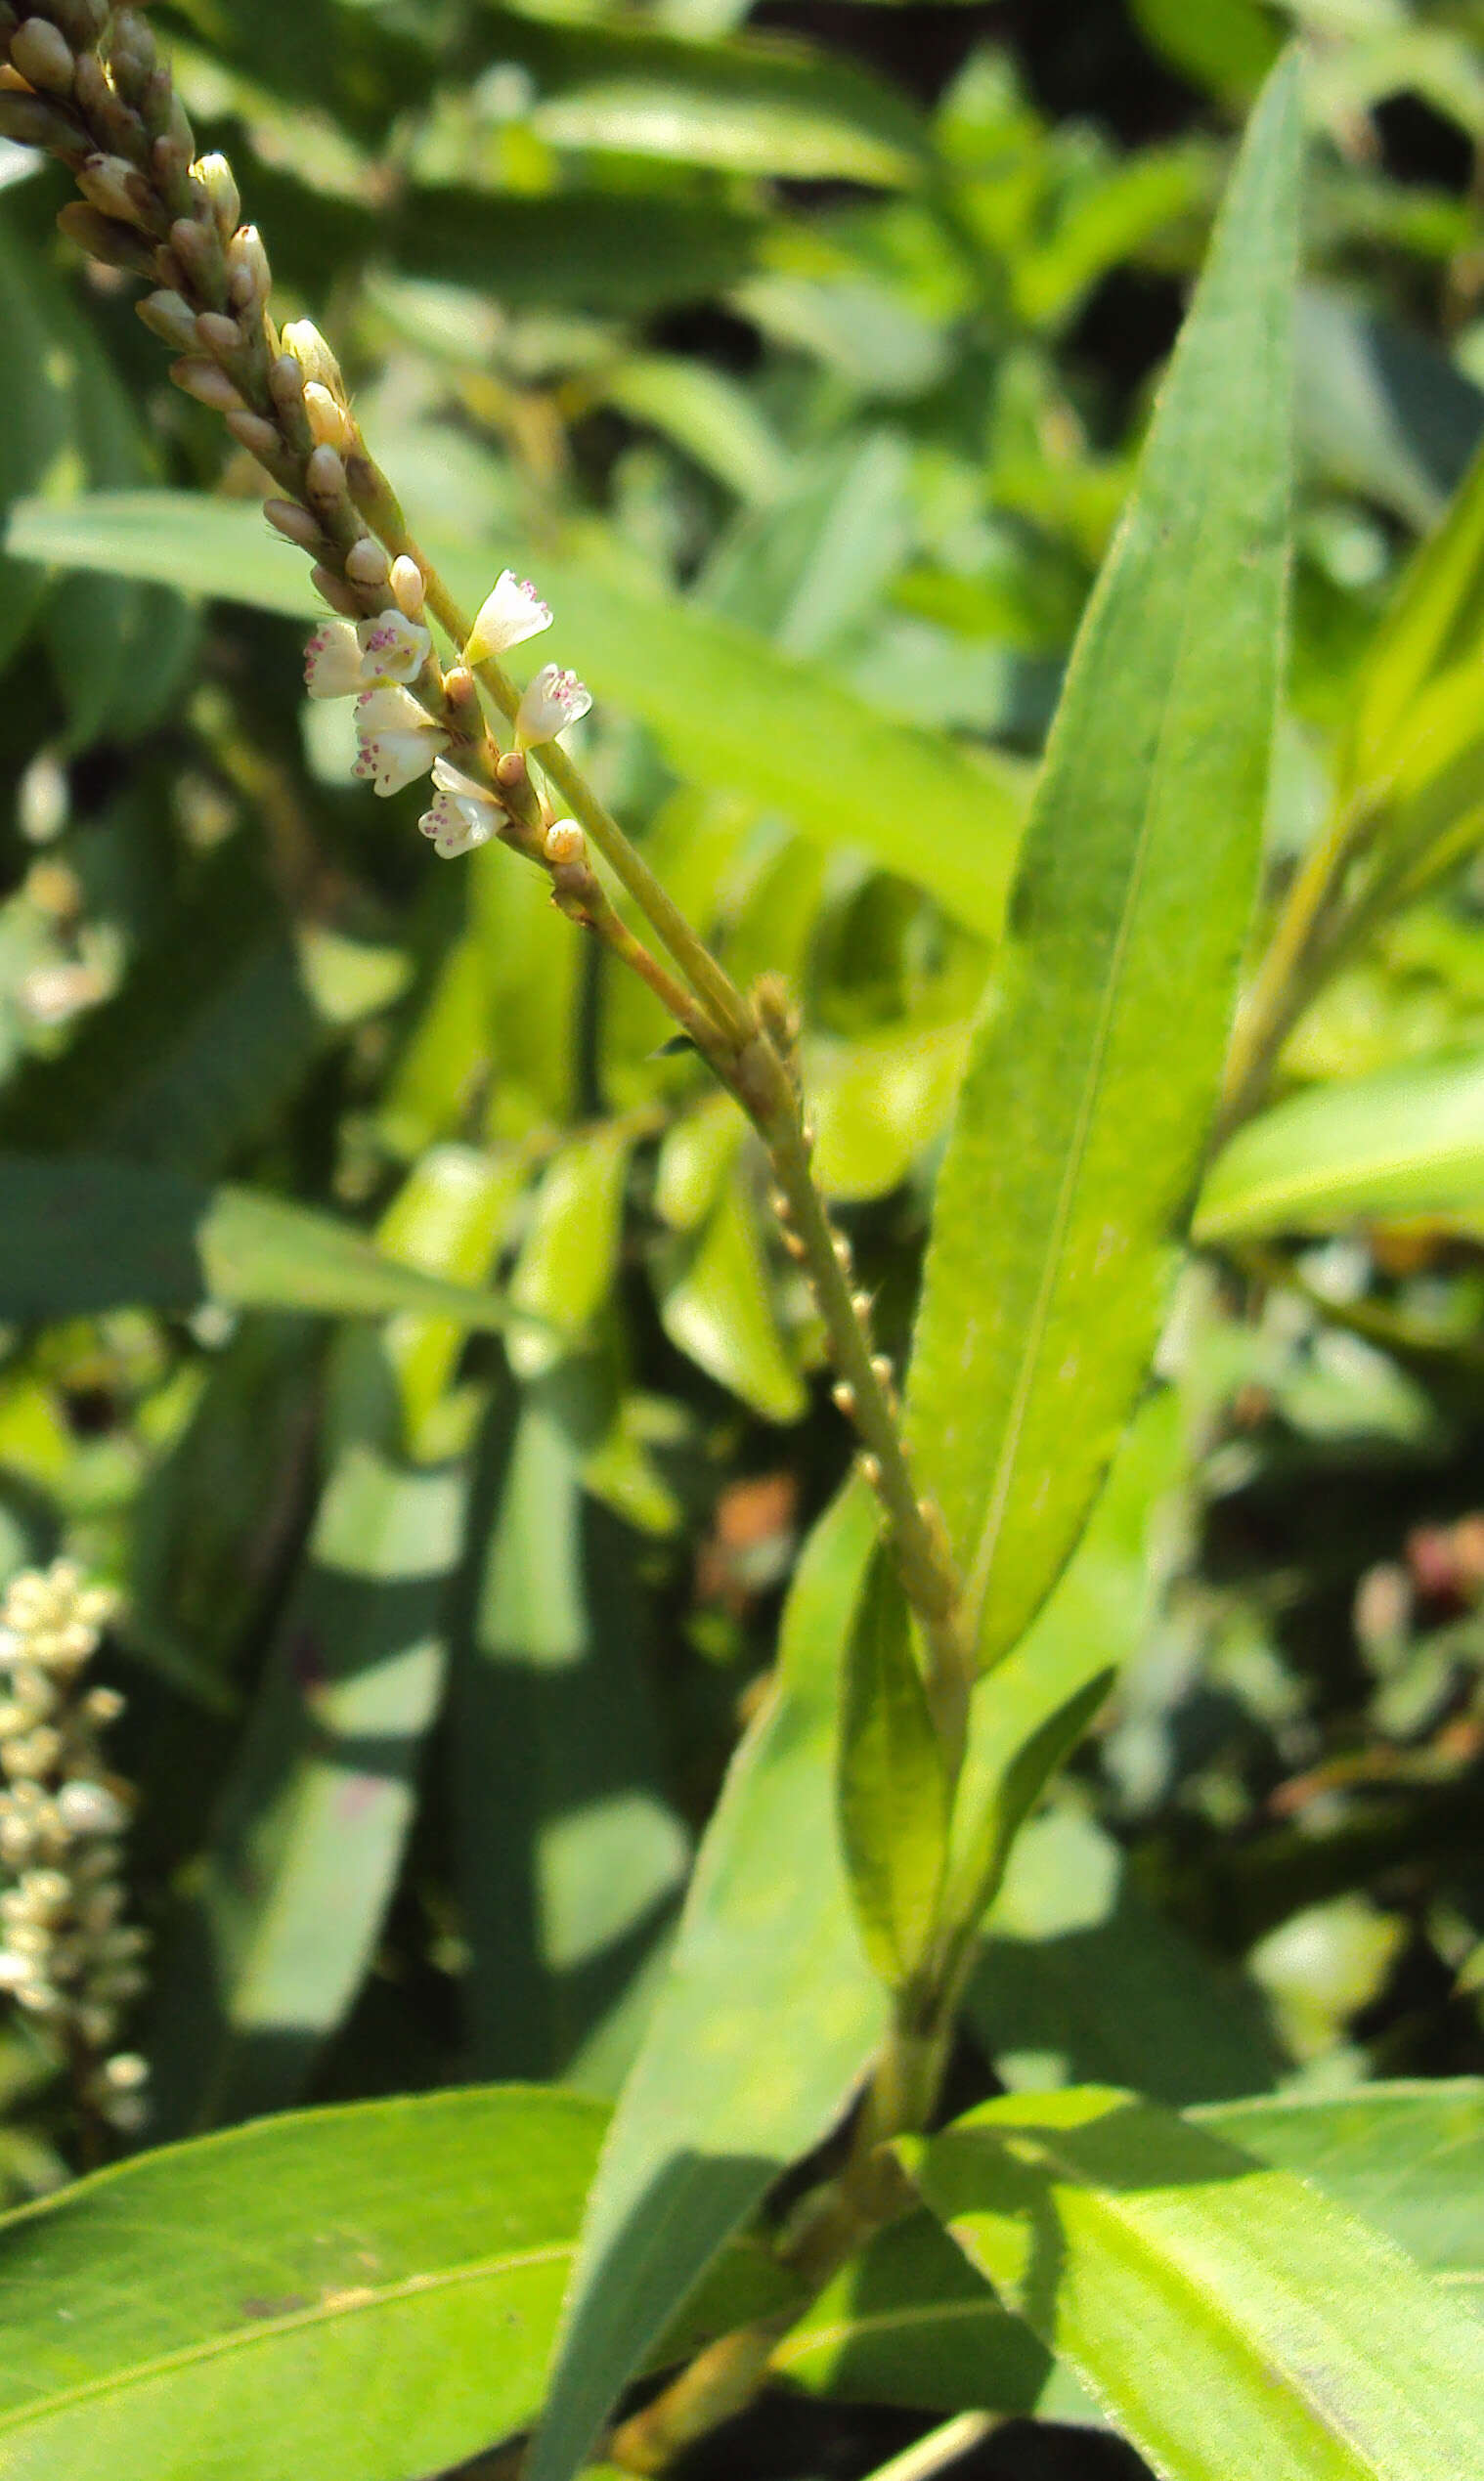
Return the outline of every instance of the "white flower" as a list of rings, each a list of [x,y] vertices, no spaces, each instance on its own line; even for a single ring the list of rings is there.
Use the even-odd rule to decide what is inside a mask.
[[[438,759],[432,772],[439,796],[418,821],[420,831],[431,840],[441,858],[457,857],[486,844],[499,829],[504,814],[502,806],[491,793],[456,768],[445,756]]]
[[[528,685],[520,701],[515,720],[516,747],[526,748],[553,738],[556,734],[585,716],[591,707],[591,695],[573,671],[564,671],[553,663],[543,667]]]
[[[356,631],[363,654],[363,677],[368,681],[390,681],[409,683],[416,678],[430,651],[431,641],[428,631],[394,607],[369,617],[357,625]]]
[[[550,627],[553,615],[529,581],[517,581],[512,570],[503,570],[481,607],[464,649],[464,661],[471,665],[502,652]]]
[[[352,770],[359,779],[371,781],[378,796],[390,796],[428,770],[447,744],[445,736],[404,688],[380,687],[363,692],[357,703],[356,728],[361,750]]]
[[[362,649],[355,626],[345,621],[325,621],[314,631],[305,649],[305,680],[310,698],[327,699],[352,695],[365,685]]]

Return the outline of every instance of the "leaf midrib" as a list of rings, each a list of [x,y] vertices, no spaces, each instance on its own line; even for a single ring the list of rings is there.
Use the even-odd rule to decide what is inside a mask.
[[[373,2292],[371,2297],[322,2303],[289,2316],[234,2329],[202,2341],[52,2394],[9,2413],[0,2413],[0,2437],[54,2418],[93,2400],[121,2394],[170,2372],[204,2366],[236,2352],[262,2347],[300,2331],[372,2314],[410,2299],[420,2298],[527,2268],[570,2259],[575,2252],[575,2240],[554,2245],[494,2257],[428,2274],[415,2274]]]

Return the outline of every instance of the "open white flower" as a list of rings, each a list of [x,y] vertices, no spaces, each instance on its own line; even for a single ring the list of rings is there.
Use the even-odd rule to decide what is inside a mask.
[[[456,857],[486,844],[497,832],[505,813],[494,795],[456,768],[446,757],[440,757],[434,764],[433,775],[438,797],[418,821],[420,831],[432,841],[437,851],[444,858]]]
[[[357,704],[356,727],[360,750],[353,771],[358,778],[371,781],[377,795],[386,798],[427,771],[447,745],[447,737],[404,688],[384,686],[363,692]]]
[[[363,679],[367,681],[387,681],[410,683],[417,677],[430,651],[431,641],[427,628],[410,620],[399,609],[391,608],[369,617],[356,625],[356,632],[363,655]]]
[[[590,694],[575,673],[552,664],[543,667],[528,685],[520,701],[515,720],[514,735],[517,748],[524,749],[554,738],[556,734],[585,716],[592,705]]]
[[[474,665],[488,657],[496,656],[551,626],[552,611],[539,596],[530,581],[518,581],[509,568],[502,572],[481,607],[462,654],[466,664]]]
[[[356,627],[345,621],[324,621],[311,635],[305,648],[305,681],[310,698],[328,699],[354,694],[366,685],[362,650]]]

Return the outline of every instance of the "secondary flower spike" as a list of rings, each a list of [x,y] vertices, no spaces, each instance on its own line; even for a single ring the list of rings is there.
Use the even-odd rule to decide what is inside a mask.
[[[481,607],[462,655],[469,666],[502,653],[550,627],[552,619],[550,607],[540,598],[530,581],[518,581],[509,568],[502,572]]]
[[[513,734],[518,748],[524,749],[554,738],[559,732],[585,716],[592,705],[590,694],[573,671],[563,670],[553,663],[543,667],[528,685],[519,703]]]
[[[394,685],[364,691],[358,701],[356,727],[360,750],[353,771],[358,778],[371,781],[378,797],[390,796],[428,770],[447,746],[447,736],[431,722],[423,710],[406,690]]]

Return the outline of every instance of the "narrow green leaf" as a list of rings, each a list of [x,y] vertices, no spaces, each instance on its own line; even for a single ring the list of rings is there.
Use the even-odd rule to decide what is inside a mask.
[[[563,2326],[562,2347],[532,2465],[532,2481],[564,2481],[577,2469],[613,2402],[727,2236],[740,2225],[781,2168],[816,2142],[842,2108],[883,2028],[887,1997],[858,1946],[837,1850],[830,1777],[840,1662],[877,1527],[866,1494],[852,1488],[815,1531],[800,1564],[785,1612],[778,1691],[738,1753],[701,1850],[677,1940],[637,2060],[624,2090],[594,2186]]]
[[[424,1743],[441,1710],[446,1677],[449,1587],[460,1555],[471,1481],[472,1408],[448,1398],[458,1341],[441,1317],[343,1334],[330,1376],[326,1421],[329,1462],[305,1554],[279,1626],[251,1724],[237,1747],[184,1916],[157,1980],[157,2102],[162,2123],[179,2128],[281,2107],[299,2099],[318,2050],[354,2002],[375,1943],[411,1831]],[[382,1221],[381,1240],[404,1256],[464,1275],[486,1266],[511,1195],[502,1164],[445,1148],[424,1156]]]
[[[918,2210],[886,2229],[829,2284],[772,2356],[775,2372],[811,2393],[860,2403],[890,2403],[945,2412],[982,2408],[1012,2416],[1032,2413],[1051,2367],[1050,2356],[1022,2320],[1006,2309],[929,2214]]]
[[[766,504],[781,496],[789,469],[786,451],[745,388],[709,365],[678,356],[655,355],[631,356],[600,373],[593,386],[602,400],[674,441],[748,503]]]
[[[773,41],[712,42],[619,24],[551,22],[501,8],[491,11],[501,59],[520,62],[537,84],[530,116],[537,131],[556,148],[621,151],[750,174],[899,186],[922,171],[928,152],[922,125],[905,102],[850,62]]]
[[[1149,42],[1184,75],[1200,83],[1225,100],[1248,97],[1272,67],[1281,44],[1277,29],[1255,0],[1204,0],[1198,11],[1181,5],[1181,0],[1131,0],[1132,13]]]
[[[838,1786],[842,1840],[855,1913],[865,1950],[875,1970],[894,1987],[905,1983],[919,1966],[932,1931],[945,1865],[951,1796],[942,1747],[936,1731],[912,1639],[909,1609],[891,1554],[880,1548],[871,1565],[847,1648],[841,1720]]]
[[[5,2336],[0,2372],[0,2455],[13,2481],[200,2481],[211,2471],[241,2481],[283,2481],[286,2471],[312,2468],[319,2481],[374,2481],[453,2464],[530,2418],[538,2404],[561,2291],[605,2117],[601,2107],[561,2093],[451,2093],[289,2116],[129,2161],[0,2225],[0,2288]]]
[[[1410,712],[1423,689],[1440,672],[1474,656],[1484,617],[1484,456],[1476,456],[1441,525],[1417,554],[1367,656],[1353,714],[1349,762],[1352,778],[1367,784],[1412,738]]]
[[[542,1177],[508,1291],[512,1306],[531,1313],[550,1332],[513,1335],[510,1347],[512,1364],[522,1377],[532,1379],[580,1340],[608,1297],[618,1271],[626,1176],[635,1135],[620,1121],[606,1120],[570,1138],[557,1152]]]
[[[660,1315],[667,1334],[703,1371],[768,1419],[784,1425],[801,1419],[808,1407],[801,1373],[780,1333],[772,1301],[768,1268],[761,1242],[751,1179],[736,1171],[726,1181],[701,1231],[691,1240],[677,1241],[661,1256]]]
[[[1331,1231],[1357,1218],[1478,1212],[1484,1204],[1484,1056],[1472,1053],[1405,1066],[1297,1094],[1242,1127],[1219,1155],[1201,1193],[1194,1226],[1198,1240],[1218,1240],[1289,1231]]]
[[[373,2481],[445,2469],[521,2428],[538,2409],[562,2288],[607,2112],[599,2103],[547,2089],[510,2087],[448,2092],[294,2114],[144,2155],[73,2186],[58,2198],[0,2220],[0,2455],[8,2481],[277,2481],[303,2469],[322,2481]],[[778,2304],[778,2285],[757,2251],[733,2250],[696,2302],[693,2331],[703,2336]]]
[[[1484,2080],[1477,2077],[1375,2084],[1340,2096],[1275,2095],[1195,2111],[1197,2120],[1267,2163],[1299,2175],[1394,2241],[1411,2258],[1484,2311],[1484,2223],[1478,2204],[1484,2190]]]
[[[1272,2169],[1210,2132],[1113,2090],[1085,2088],[993,2102],[908,2154],[925,2196],[971,2261],[1095,2395],[1159,2473],[1178,2481],[1225,2481],[1248,2473],[1269,2481],[1456,2481],[1484,2460],[1484,2333],[1472,2317],[1388,2242],[1288,2171]]]
[[[911,1378],[908,1421],[920,1467],[958,1545],[982,1663],[993,1664],[1022,1634],[1069,1552],[1142,1380],[1158,1327],[1164,1274],[1212,1110],[1258,860],[1283,623],[1290,460],[1291,325],[1300,123],[1295,64],[1278,70],[1255,116],[1155,420],[1136,491],[1083,625],[1049,749],[1014,908],[1012,949],[976,1040],[940,1179]]]
[[[627,708],[652,728],[678,771],[697,783],[777,805],[811,837],[857,847],[931,891],[972,928],[998,930],[1024,807],[1021,771],[1009,763],[887,718],[822,667],[790,659],[748,631],[635,579],[589,534],[555,548],[428,543],[454,588],[472,609],[511,557],[529,558],[561,617],[563,648],[601,699]],[[256,508],[184,493],[92,495],[63,506],[23,500],[10,513],[4,547],[14,557],[176,584],[185,591],[235,599],[310,621],[322,612],[301,556],[269,533]]]
[[[559,1378],[526,1394],[513,1430],[503,1408],[492,1412],[471,1520],[460,1614],[453,1629],[450,1758],[464,1935],[470,1951],[465,1987],[475,2065],[481,2074],[568,2075],[576,2050],[621,1994],[686,1873],[689,1840],[660,1787],[659,1725],[639,1630],[643,1604],[629,1563],[629,1539],[581,1493],[578,1456],[560,1421]]]
[[[499,1331],[513,1316],[503,1297],[452,1283],[387,1257],[365,1235],[317,1210],[231,1185],[214,1189],[167,1171],[96,1155],[38,1156],[0,1155],[0,1316],[56,1319],[134,1303],[185,1311],[211,1299],[234,1306],[286,1308],[324,1315],[377,1317],[407,1311],[445,1316],[465,1328]]]

